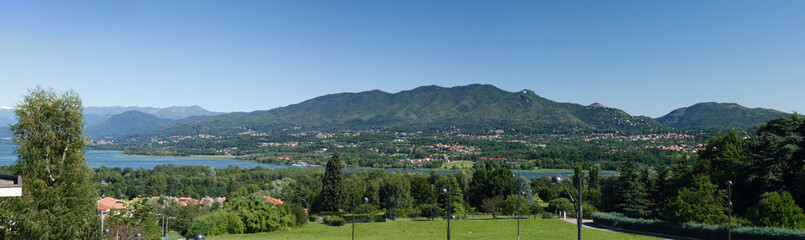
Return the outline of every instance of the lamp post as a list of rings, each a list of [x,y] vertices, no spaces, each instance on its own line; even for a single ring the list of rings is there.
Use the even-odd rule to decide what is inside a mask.
[[[579,180],[578,185],[578,189],[573,188],[578,192],[578,201],[574,201],[573,197],[568,190],[562,183],[562,177],[558,175],[552,178],[552,182],[558,184],[563,187],[566,191],[572,202],[573,201],[578,205],[577,212],[577,235],[579,240],[581,240],[582,218],[582,179],[584,175],[582,171],[581,176],[577,176],[578,180]]]
[[[517,240],[521,239],[520,238],[520,196],[525,196],[525,193],[521,188],[517,181],[519,181],[520,177],[520,173],[517,173],[517,175],[512,174],[512,177],[515,177],[515,184],[517,195],[517,212],[516,216],[517,224]]]
[[[440,192],[447,195],[448,200],[447,217],[447,239],[450,240],[451,238],[451,227],[450,222],[451,218],[455,220],[455,216],[451,213],[452,209],[452,201],[451,194],[452,190],[451,187],[447,187],[449,188],[442,188]]]
[[[109,211],[107,210],[100,210],[101,226],[101,230],[102,232],[105,228],[104,227],[104,213]],[[105,192],[104,195],[103,193],[99,199],[99,201],[106,197]],[[101,181],[102,185],[104,183],[103,180]]]
[[[354,240],[355,238],[355,211],[357,207],[357,202],[356,198],[353,198],[353,202],[352,217],[352,239]],[[362,199],[363,203],[364,204],[368,203],[369,199],[367,197],[363,197]]]
[[[728,192],[728,200],[726,204],[726,206],[728,213],[729,218],[728,219],[728,240],[731,240],[731,217],[733,209],[733,203],[731,202],[732,190],[733,183],[731,180],[727,180],[725,184],[727,188]]]

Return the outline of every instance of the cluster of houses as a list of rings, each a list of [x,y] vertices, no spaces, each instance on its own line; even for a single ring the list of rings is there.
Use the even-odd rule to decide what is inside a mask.
[[[147,200],[150,201],[158,201],[162,200],[169,201],[162,204],[166,205],[169,203],[173,203],[179,206],[196,206],[196,205],[205,207],[222,206],[227,198],[225,197],[218,197],[214,198],[210,197],[205,197],[200,199],[196,199],[188,197],[152,197]],[[131,201],[123,199],[118,199],[110,197],[107,197],[97,200],[97,210],[104,212],[113,211],[119,211],[128,209],[132,201],[136,201],[137,199]],[[280,205],[284,203],[282,200],[267,196],[263,196],[267,201],[275,205]]]

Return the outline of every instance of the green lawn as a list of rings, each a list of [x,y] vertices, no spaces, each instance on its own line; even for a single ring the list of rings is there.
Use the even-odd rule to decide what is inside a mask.
[[[453,168],[453,166],[456,166],[456,168],[461,169],[470,169],[473,167],[474,163],[473,161],[450,161],[452,162],[444,163],[441,168],[442,169],[448,169],[448,170]]]
[[[395,222],[391,221],[382,223],[356,223],[356,239],[413,239],[417,240],[434,239],[446,239],[446,221],[442,220],[427,221],[421,220],[404,220]],[[342,240],[351,238],[351,224],[335,227],[314,223],[309,223],[303,227],[289,230],[267,233],[211,236],[206,239],[337,239]],[[503,219],[493,220],[486,218],[484,219],[460,220],[453,222],[452,239],[516,239],[516,219]],[[521,239],[576,239],[577,226],[557,219],[521,219]],[[584,228],[582,232],[583,239],[657,239],[651,237],[602,231]]]

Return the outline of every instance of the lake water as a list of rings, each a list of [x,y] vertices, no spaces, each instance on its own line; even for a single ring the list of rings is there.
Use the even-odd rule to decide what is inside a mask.
[[[151,169],[158,165],[173,164],[178,166],[189,165],[195,165],[210,166],[216,168],[226,168],[231,165],[243,168],[251,168],[259,166],[263,168],[278,169],[296,167],[294,166],[255,163],[255,162],[227,159],[211,159],[189,158],[151,157],[121,157],[122,151],[92,150],[87,150],[85,154],[85,159],[89,168],[96,168],[103,166],[112,168],[117,167],[123,168],[130,167],[135,169],[138,168]],[[11,165],[16,161],[17,157],[13,150],[15,145],[0,145],[0,165]],[[573,172],[553,173],[523,172],[520,174],[528,179],[535,177],[549,177],[559,175],[566,177]],[[404,172],[419,173],[430,173],[432,170],[400,170]],[[343,169],[348,172],[373,171],[364,169]],[[457,171],[446,170],[442,170],[438,173],[457,173]],[[395,172],[398,170],[386,170],[390,172]],[[601,174],[605,176],[610,174]]]

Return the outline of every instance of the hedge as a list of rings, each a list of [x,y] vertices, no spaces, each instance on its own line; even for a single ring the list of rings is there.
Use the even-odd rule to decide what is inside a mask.
[[[728,226],[722,225],[705,224],[690,222],[681,224],[677,224],[655,219],[630,218],[620,213],[609,213],[599,212],[593,214],[593,219],[594,223],[623,229],[647,232],[665,234],[675,236],[708,239],[728,239]],[[732,227],[732,239],[737,240],[780,239],[778,240],[799,239],[805,239],[805,231],[767,227]]]

